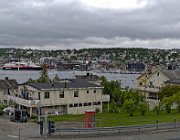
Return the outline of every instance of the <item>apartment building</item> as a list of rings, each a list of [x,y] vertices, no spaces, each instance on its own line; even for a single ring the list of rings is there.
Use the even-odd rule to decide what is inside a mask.
[[[8,96],[9,100],[12,100],[29,110],[30,116],[37,114],[39,108],[40,109],[41,107],[42,113],[51,114],[83,114],[87,110],[99,110],[101,113],[102,111],[103,91],[103,87],[100,86],[93,83],[89,83],[89,82],[85,80],[80,80],[73,79],[69,80],[62,80],[52,83],[45,83],[25,84],[19,85],[19,95],[16,97]]]

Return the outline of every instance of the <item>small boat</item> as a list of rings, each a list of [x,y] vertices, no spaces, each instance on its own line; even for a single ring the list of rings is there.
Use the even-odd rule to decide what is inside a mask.
[[[2,66],[1,67],[2,70],[42,70],[42,66],[36,64],[32,62],[27,62],[29,63],[25,62],[9,62],[11,63],[7,63]]]

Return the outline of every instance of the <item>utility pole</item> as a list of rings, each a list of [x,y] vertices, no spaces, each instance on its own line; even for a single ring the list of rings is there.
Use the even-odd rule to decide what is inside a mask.
[[[45,114],[44,123],[44,140],[47,140],[47,114]]]
[[[20,140],[20,127],[19,129],[19,140]]]

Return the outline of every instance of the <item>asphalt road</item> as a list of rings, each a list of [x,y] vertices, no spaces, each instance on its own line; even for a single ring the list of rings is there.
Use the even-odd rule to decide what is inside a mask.
[[[44,140],[44,138],[40,137],[39,136],[39,129],[37,124],[29,122],[27,123],[18,123],[10,122],[8,118],[8,117],[3,118],[5,117],[0,116],[0,140],[19,140],[19,129],[20,131],[20,140]],[[180,140],[180,128],[179,130],[173,131],[158,131],[143,133],[132,134],[126,135],[125,134],[110,136],[104,136],[102,135],[98,137],[80,138],[58,138],[60,137],[53,138],[49,138],[46,140],[68,140],[66,139],[72,140],[70,139],[77,140]],[[33,136],[38,136],[36,137]]]
[[[72,140],[70,139],[77,140],[113,140],[111,139],[116,140],[180,140],[180,130],[178,131],[162,132],[151,133],[145,134],[132,135],[126,136],[114,136],[102,137],[98,137],[82,138],[58,138],[52,139],[54,138],[49,138],[46,140]],[[0,140],[19,140],[19,137],[14,135],[0,135]],[[44,138],[30,138],[20,137],[20,140],[44,140]]]

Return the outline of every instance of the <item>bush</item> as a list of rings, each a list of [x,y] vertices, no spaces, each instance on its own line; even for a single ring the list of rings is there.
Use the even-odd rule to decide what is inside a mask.
[[[100,108],[96,108],[96,113],[100,113]]]
[[[123,105],[123,108],[124,112],[128,113],[130,115],[128,116],[133,116],[136,109],[136,106],[133,100],[131,99],[127,100],[126,99]]]
[[[138,109],[141,113],[141,115],[145,115],[145,114],[147,111],[147,106],[148,108],[147,102],[143,101],[145,102],[140,102],[138,106]]]
[[[7,107],[9,106],[5,104],[0,104],[0,110],[2,110]]]
[[[113,100],[110,105],[110,109],[109,112],[112,113],[118,113],[119,111],[117,105]]]

